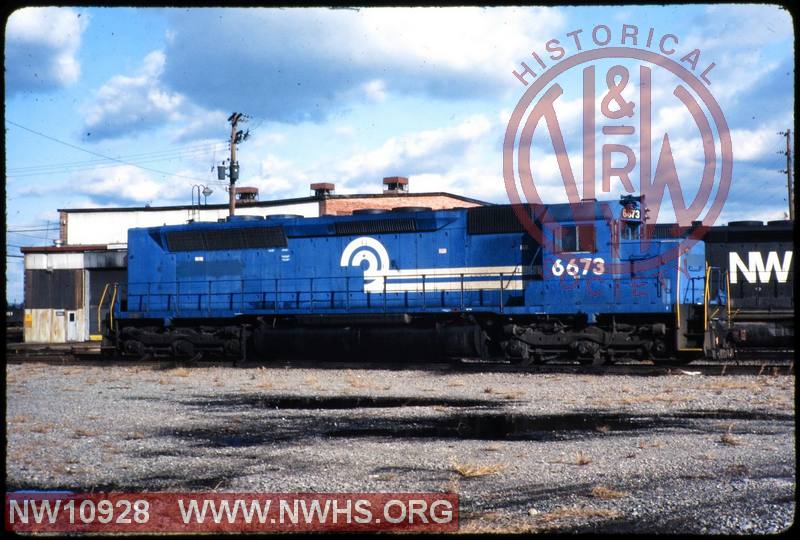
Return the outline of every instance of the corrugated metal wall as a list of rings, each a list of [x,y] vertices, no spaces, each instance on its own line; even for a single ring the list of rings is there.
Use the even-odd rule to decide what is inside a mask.
[[[25,309],[59,309],[74,310],[83,307],[83,271],[79,269],[45,270],[33,270],[27,269],[25,273]]]

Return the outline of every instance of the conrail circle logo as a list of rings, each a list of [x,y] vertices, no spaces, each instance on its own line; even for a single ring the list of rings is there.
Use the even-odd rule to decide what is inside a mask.
[[[690,249],[718,219],[730,189],[733,162],[731,138],[723,112],[710,90],[714,62],[705,62],[699,49],[679,53],[679,38],[672,34],[657,35],[653,27],[642,33],[637,26],[624,24],[616,36],[609,26],[599,24],[586,34],[580,29],[566,34],[567,40],[552,39],[512,74],[527,88],[512,113],[506,131],[503,150],[503,176],[508,195],[518,218],[532,237],[552,252],[563,251],[557,228],[544,227],[547,215],[537,215],[538,205],[563,201],[565,193],[574,222],[603,219],[616,224],[611,244],[613,261],[623,260],[633,252],[622,240],[639,239],[638,256],[646,255],[659,216],[670,210],[678,226],[688,231],[670,252],[637,263],[637,269],[654,268]],[[615,274],[630,272],[630,262],[607,262],[605,271]],[[621,196],[618,214],[596,200],[611,199],[613,192]]]

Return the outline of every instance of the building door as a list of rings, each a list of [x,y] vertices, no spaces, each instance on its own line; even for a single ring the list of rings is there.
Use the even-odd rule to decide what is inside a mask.
[[[77,317],[75,311],[67,311],[66,332],[66,342],[73,342],[78,341],[78,336]]]
[[[48,311],[48,313],[52,314],[52,318],[49,318],[47,322],[50,323],[50,334],[48,342],[55,343],[64,343],[66,340],[66,328],[67,330],[66,314],[65,310],[61,309]]]

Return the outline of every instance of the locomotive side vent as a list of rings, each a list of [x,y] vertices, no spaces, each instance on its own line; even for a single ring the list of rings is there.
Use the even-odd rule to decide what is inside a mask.
[[[201,231],[178,231],[167,233],[166,235],[168,247],[170,251],[190,251],[205,250],[205,244],[202,233]]]
[[[525,231],[524,226],[520,221],[511,205],[474,207],[467,209],[468,219],[467,229],[469,234],[512,233],[521,232]],[[525,208],[529,216],[530,214],[530,208]]]
[[[250,227],[220,230],[190,231],[177,231],[166,234],[169,251],[227,250],[284,247],[288,245],[283,227]]]
[[[336,235],[376,234],[387,233],[398,233],[413,232],[417,231],[417,222],[415,218],[405,218],[401,219],[387,219],[356,221],[344,221],[335,223]]]

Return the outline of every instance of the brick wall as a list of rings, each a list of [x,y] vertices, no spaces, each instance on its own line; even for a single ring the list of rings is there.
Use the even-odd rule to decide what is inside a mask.
[[[479,205],[455,198],[442,195],[417,195],[413,196],[403,195],[387,195],[379,197],[328,198],[320,201],[320,215],[350,215],[356,209],[385,209],[390,210],[395,207],[412,206],[429,207],[433,209],[466,208]]]

